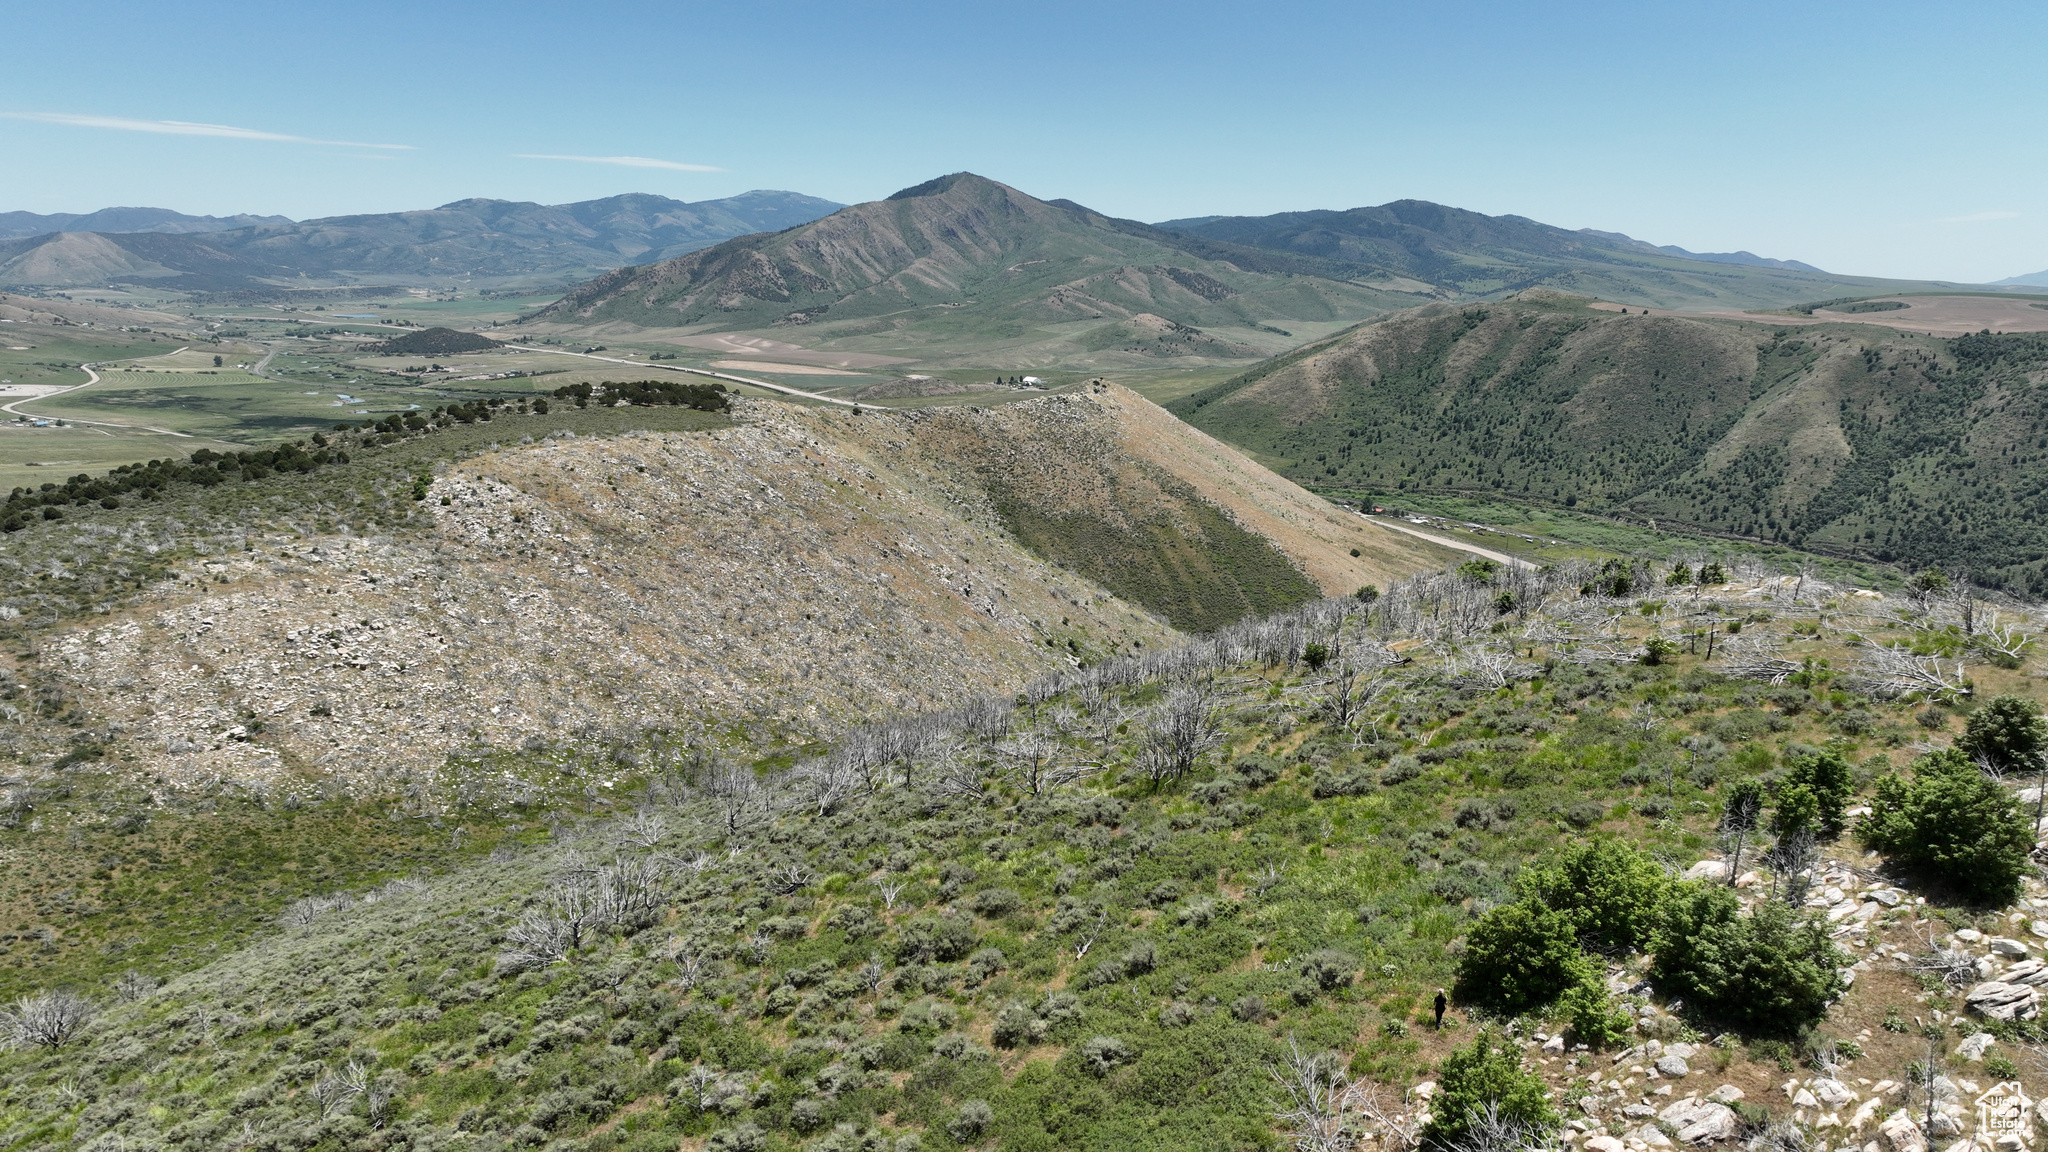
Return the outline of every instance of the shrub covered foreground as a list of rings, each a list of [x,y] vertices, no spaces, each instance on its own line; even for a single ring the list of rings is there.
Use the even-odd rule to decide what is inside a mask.
[[[687,1138],[720,1149],[1269,1148],[1279,1139],[1274,1069],[1299,1052],[1339,1054],[1327,1067],[1402,1086],[1427,1073],[1417,1036],[1431,990],[1467,971],[1468,1010],[1566,1023],[1589,1044],[1617,1040],[1634,1005],[1603,983],[1611,963],[1645,951],[1660,997],[1681,996],[1702,1022],[1767,1035],[1823,1011],[1839,985],[1831,944],[1782,898],[1743,912],[1727,888],[1670,879],[1709,848],[1733,797],[1758,795],[1757,829],[1788,810],[1772,853],[1825,830],[1815,793],[1860,755],[1910,738],[1908,708],[1813,682],[1800,693],[1722,676],[1693,659],[1570,659],[1609,641],[1548,638],[1549,660],[1486,664],[1499,589],[1450,576],[1236,627],[1191,648],[1111,663],[952,713],[876,724],[803,758],[752,757],[742,737],[680,750],[602,820],[558,819],[543,845],[505,850],[434,879],[291,905],[274,935],[193,971],[145,973],[119,987],[77,987],[99,1012],[62,1045],[0,1055],[0,1147],[480,1148],[672,1149]],[[1540,1133],[1556,1118],[1515,1069],[1518,1052],[1482,1036],[1442,1065],[1441,1135],[1484,1104]],[[1429,636],[1448,656],[1402,662],[1394,648],[1427,621],[1462,620]],[[1559,573],[1553,587],[1524,586],[1518,603],[1577,602],[1577,573]],[[1884,717],[1858,740],[1828,726],[1849,710]]]

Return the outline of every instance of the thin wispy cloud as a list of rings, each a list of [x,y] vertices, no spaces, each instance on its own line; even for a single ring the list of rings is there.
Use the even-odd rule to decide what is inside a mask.
[[[514,154],[514,158],[549,160],[612,165],[636,168],[657,169],[691,172],[722,172],[727,170],[718,167],[683,163],[659,159],[633,156],[592,156],[545,154]]]
[[[1959,224],[1998,221],[2018,218],[2021,214],[2015,211],[1992,210],[1951,217],[1938,218],[1936,222],[1943,224]]]
[[[67,126],[171,135],[212,137],[271,142],[295,143],[389,150],[412,150],[414,146],[320,139],[232,126],[170,120],[148,120],[62,113],[0,112],[0,118],[14,119]]]

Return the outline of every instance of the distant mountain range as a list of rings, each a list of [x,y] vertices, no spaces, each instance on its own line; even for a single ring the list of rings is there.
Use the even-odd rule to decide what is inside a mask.
[[[1351,281],[1353,267],[1314,256],[1268,251],[1110,218],[1071,201],[1040,199],[972,173],[955,173],[781,233],[746,236],[663,263],[625,268],[583,285],[527,322],[539,326],[629,325],[637,328],[800,329],[803,344],[853,350],[874,346],[930,360],[956,352],[1011,366],[1254,359],[1297,343],[1287,322],[1349,322],[1413,302],[1411,297]]]
[[[164,224],[155,231],[106,232],[65,225],[65,230],[0,242],[0,285],[82,287],[135,280],[178,290],[209,291],[271,285],[318,285],[357,283],[443,283],[463,279],[573,283],[625,264],[666,259],[744,234],[784,229],[834,212],[841,204],[786,191],[755,191],[724,199],[690,203],[645,193],[561,205],[474,199],[419,211],[272,222],[203,230],[190,222],[223,218],[185,217],[159,209],[109,209],[75,221],[104,217]]]
[[[2048,270],[2013,277],[1993,282],[1999,286],[2021,286],[2048,287]]]
[[[1592,229],[1580,229],[1579,233],[1611,241],[1618,245],[1658,252],[1687,259],[1709,262],[1795,270],[1825,275],[1824,270],[1798,260],[1784,260],[1762,257],[1745,250],[1732,253],[1696,253],[1674,245],[1652,245],[1620,233],[1605,232]]]
[[[1156,225],[1109,217],[1067,200],[1041,200],[979,176],[959,172],[853,208],[798,193],[765,190],[695,204],[642,193],[560,205],[472,198],[426,210],[313,219],[188,216],[159,208],[115,208],[81,216],[0,215],[8,229],[61,229],[0,239],[0,287],[85,288],[125,282],[190,292],[258,292],[378,285],[552,290],[582,285],[549,317],[664,327],[707,324],[725,330],[809,324],[806,340],[850,340],[877,351],[997,349],[1010,367],[1167,355],[1234,359],[1292,346],[1295,325],[1346,322],[1425,300],[1495,299],[1535,286],[1678,310],[1742,310],[1958,285],[1835,275],[1798,261],[1652,245],[1615,232],[1561,229],[1519,216],[1492,216],[1413,199],[1347,210],[1173,220]],[[1088,320],[1091,330],[1053,331]]]
[[[1563,229],[1518,216],[1491,216],[1414,199],[1370,207],[1283,213],[1259,217],[1202,217],[1162,222],[1159,228],[1212,239],[1354,264],[1364,276],[1436,286],[1446,298],[1497,296],[1533,287],[1550,287],[1611,299],[1683,309],[1776,307],[1829,296],[1894,290],[1904,282],[1831,274],[1799,261],[1769,259],[1749,253],[1696,253],[1674,246],[1655,246],[1619,233]],[[1930,287],[1954,286],[1939,282],[1915,282]]]
[[[1429,300],[1495,299],[1537,286],[1613,300],[1692,310],[1778,308],[1821,299],[1947,286],[1833,275],[1793,261],[1769,260],[1746,253],[1701,255],[1647,244],[1619,234],[1561,229],[1516,216],[1495,217],[1416,200],[1349,210],[1176,220],[1154,225],[1109,217],[1067,200],[1041,200],[973,173],[955,173],[776,235],[744,236],[667,262],[621,269],[578,288],[528,322],[561,330],[622,327],[734,331],[801,327],[806,347],[901,355],[936,362],[1091,368],[1167,359],[1223,361],[1285,350],[1328,327]]]
[[[186,234],[215,232],[260,225],[288,225],[294,223],[289,217],[240,214],[226,217],[192,216],[166,209],[146,207],[112,207],[85,214],[63,213],[41,214],[19,211],[0,213],[0,239],[60,232],[148,233]]]

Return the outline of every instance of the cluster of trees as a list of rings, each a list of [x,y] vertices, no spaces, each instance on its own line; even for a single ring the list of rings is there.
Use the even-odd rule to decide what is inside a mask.
[[[1601,978],[1603,960],[1645,951],[1652,955],[1648,976],[1661,995],[1682,1000],[1692,1012],[1714,1023],[1754,1034],[1794,1032],[1820,1019],[1842,988],[1838,971],[1846,961],[1817,920],[1800,911],[1818,861],[1817,846],[1848,833],[1847,805],[1854,792],[1853,768],[1837,749],[1794,755],[1774,782],[1746,778],[1729,785],[1720,829],[1730,850],[1729,884],[1673,880],[1638,850],[1614,841],[1575,844],[1519,874],[1514,901],[1488,911],[1468,933],[1455,990],[1459,1000],[1504,1016],[1546,1011],[1565,1021],[1582,1042],[1598,1045],[1618,1040],[1630,1021],[1616,1010]],[[2010,901],[2028,869],[2036,828],[1997,775],[2048,770],[2048,724],[2031,701],[2006,695],[1979,708],[1957,746],[1916,759],[1908,776],[1890,773],[1878,781],[1870,812],[1855,829],[1861,841],[1938,888],[1987,905]],[[1750,840],[1767,835],[1770,845],[1760,858],[1774,876],[1765,898],[1747,911],[1733,887]]]
[[[1913,764],[1911,779],[1890,773],[1876,783],[1870,814],[1859,823],[1858,833],[1863,842],[1936,887],[1985,904],[2003,904],[2015,897],[2028,870],[2040,813],[2025,814],[2013,794],[1993,778],[2009,772],[2040,773],[2048,766],[2048,726],[2031,700],[2000,695],[1974,712],[1957,746],[1920,756]]]
[[[587,407],[594,397],[601,406],[631,405],[642,406],[681,406],[703,411],[723,412],[731,409],[731,397],[724,385],[716,382],[694,383],[671,380],[642,380],[627,382],[606,382],[598,385],[582,382],[557,388],[552,394],[557,399],[573,400],[579,408]]]
[[[356,429],[390,435],[424,432],[432,429],[491,420],[493,412],[515,404],[518,413],[548,414],[550,408],[547,399],[537,398],[529,402],[523,399],[515,400],[502,397],[490,397],[438,407],[431,410],[396,413],[377,420],[367,420],[357,424],[336,424],[336,431]]]
[[[1650,977],[1660,994],[1681,999],[1700,1017],[1754,1034],[1793,1032],[1819,1019],[1843,987],[1837,970],[1847,962],[1822,928],[1783,901],[1766,901],[1746,913],[1734,891],[1721,885],[1669,879],[1657,863],[1627,844],[1608,841],[1575,845],[1522,873],[1515,902],[1488,911],[1470,932],[1459,968],[1458,999],[1503,1015],[1550,1011],[1565,1021],[1580,1042],[1601,1046],[1618,1042],[1632,1022],[1614,1004],[1602,980],[1604,960],[1647,950],[1653,954]]]
[[[254,482],[276,473],[292,472],[305,473],[327,464],[348,462],[346,452],[328,448],[324,436],[314,435],[312,446],[298,441],[263,450],[222,453],[202,448],[185,460],[163,459],[121,466],[96,479],[81,472],[62,484],[46,483],[37,488],[15,487],[0,510],[0,530],[15,533],[36,520],[62,520],[67,509],[84,510],[95,506],[110,510],[121,508],[124,497],[150,500],[176,483],[209,487],[237,479]]]

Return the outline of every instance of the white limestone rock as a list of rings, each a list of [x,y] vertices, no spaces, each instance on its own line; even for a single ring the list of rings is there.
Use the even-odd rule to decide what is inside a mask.
[[[2039,991],[2033,986],[1992,980],[1978,984],[1969,991],[1966,997],[1969,1008],[1988,1018],[2000,1020],[2033,1019],[2039,1015]]]

